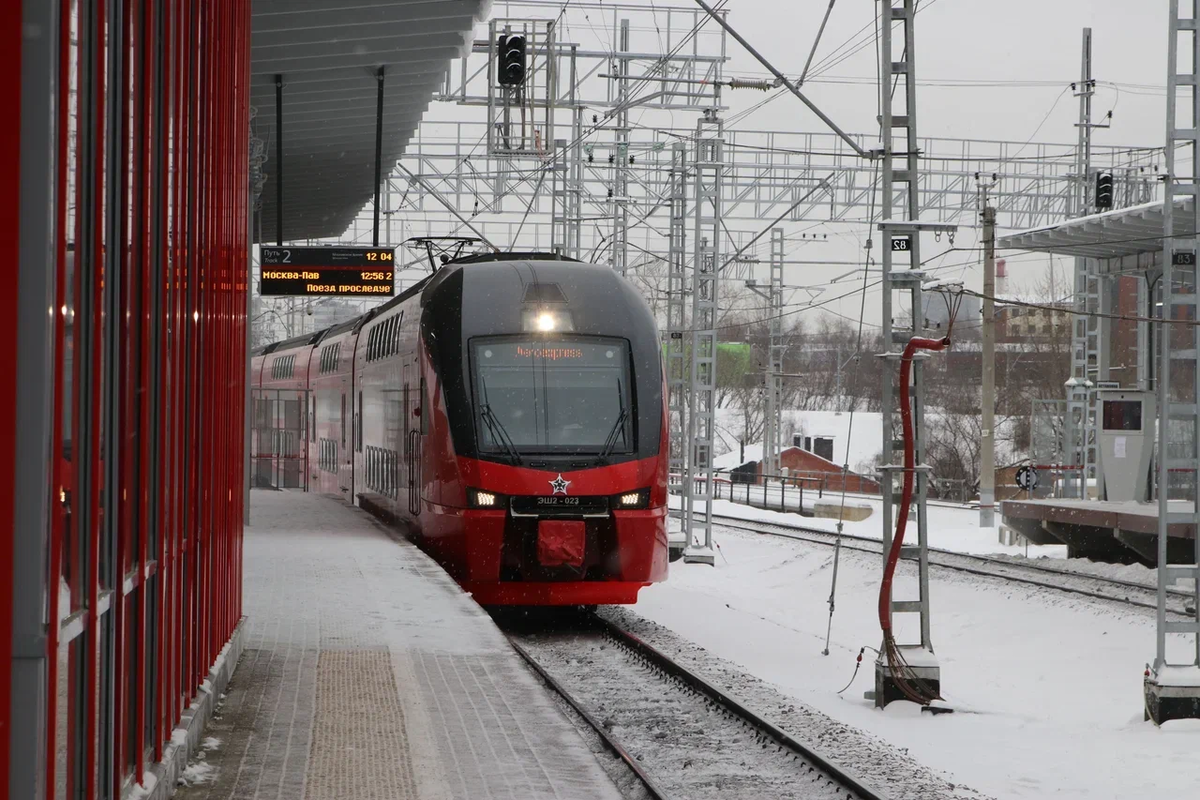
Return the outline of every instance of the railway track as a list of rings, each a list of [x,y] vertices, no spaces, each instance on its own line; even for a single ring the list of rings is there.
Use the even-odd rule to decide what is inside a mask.
[[[648,796],[657,800],[730,800],[741,797],[816,800],[830,798],[885,800],[886,796],[858,777],[836,766],[824,755],[798,741],[727,692],[604,617],[593,613],[570,615],[532,629],[501,622],[515,650],[633,772]]]
[[[1112,577],[1093,575],[1043,564],[1019,563],[984,555],[966,554],[929,547],[930,566],[971,574],[1150,609],[1157,609],[1157,586]],[[714,523],[727,528],[830,546],[834,545],[838,537],[835,533],[807,527],[755,521],[721,515],[713,515]],[[880,555],[883,547],[879,540],[851,534],[841,534],[842,548]],[[1168,588],[1168,611],[1190,615],[1192,592]]]

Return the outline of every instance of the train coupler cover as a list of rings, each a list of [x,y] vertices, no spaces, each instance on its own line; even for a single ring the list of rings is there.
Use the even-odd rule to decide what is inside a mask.
[[[543,566],[550,567],[569,566],[578,569],[583,566],[586,537],[586,530],[584,521],[541,520],[538,524],[538,561]]]

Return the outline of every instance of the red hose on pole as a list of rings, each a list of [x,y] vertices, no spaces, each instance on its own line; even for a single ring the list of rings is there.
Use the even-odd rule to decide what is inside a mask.
[[[891,624],[890,605],[892,584],[905,534],[907,520],[912,498],[915,467],[915,449],[910,398],[910,366],[916,350],[940,351],[950,345],[950,338],[934,339],[914,337],[907,344],[902,355],[900,365],[900,408],[902,420],[904,448],[904,470],[902,494],[895,533],[888,556],[879,594],[879,617],[882,630],[886,638],[891,636]]]

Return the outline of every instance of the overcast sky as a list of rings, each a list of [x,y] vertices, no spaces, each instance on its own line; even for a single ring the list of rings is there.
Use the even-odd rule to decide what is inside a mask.
[[[1003,140],[1075,143],[1078,105],[1068,86],[1080,76],[1082,28],[1093,30],[1093,76],[1100,82],[1092,109],[1096,119],[1113,110],[1112,128],[1094,133],[1097,144],[1160,146],[1164,139],[1165,90],[1150,88],[1166,86],[1167,0],[923,0],[916,20],[919,135]],[[788,76],[800,74],[828,0],[729,0],[730,23]],[[819,76],[807,86],[807,94],[844,129],[857,132],[876,132],[876,88],[871,84],[821,83],[821,79],[859,78],[873,81],[876,71],[876,48],[870,43],[838,64],[815,69]],[[873,38],[876,2],[837,0],[814,61],[814,66],[867,25],[872,26],[857,39]],[[782,97],[738,124],[744,127],[821,131],[822,122],[793,97]],[[1009,292],[1032,288],[1047,275],[1047,257],[1009,254]],[[763,69],[734,42],[730,41],[730,74],[760,74]],[[980,289],[980,269],[968,268],[959,274],[970,288]],[[733,93],[730,101],[735,110],[762,98]],[[857,316],[858,302],[849,299],[834,306],[846,315]],[[868,299],[867,319],[878,323],[878,293]],[[944,85],[974,81],[993,85]],[[790,274],[788,280],[804,281],[806,276]],[[1060,261],[1060,279],[1070,265]]]
[[[1001,82],[1054,82],[1055,86],[1003,88],[923,86],[919,88],[920,135],[1026,141],[1067,85],[1079,77],[1082,28],[1093,28],[1093,72],[1098,81],[1165,86],[1167,0],[923,0],[917,18],[917,69],[919,81],[966,80]],[[729,0],[730,22],[787,75],[800,73],[828,0]],[[1094,104],[1098,115],[1115,106],[1113,129],[1096,133],[1098,143],[1160,145],[1164,137],[1163,95],[1101,86]],[[811,83],[811,97],[845,129],[875,131],[875,87]],[[814,63],[872,21],[877,3],[864,0],[837,0]],[[797,101],[779,100],[755,116],[764,126],[818,129],[822,123]],[[1038,134],[1038,141],[1074,142],[1078,104],[1067,92]],[[875,77],[875,51],[871,45],[829,70],[826,76]],[[736,74],[761,71],[756,62],[731,41],[729,70]]]

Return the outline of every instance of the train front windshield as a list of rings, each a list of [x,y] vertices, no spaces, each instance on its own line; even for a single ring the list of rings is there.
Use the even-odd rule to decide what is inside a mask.
[[[577,453],[611,455],[630,452],[633,439],[633,412],[630,386],[629,349],[625,340],[589,337],[543,340],[527,337],[504,337],[472,340],[473,382],[477,436],[481,451],[514,455],[526,453]]]

